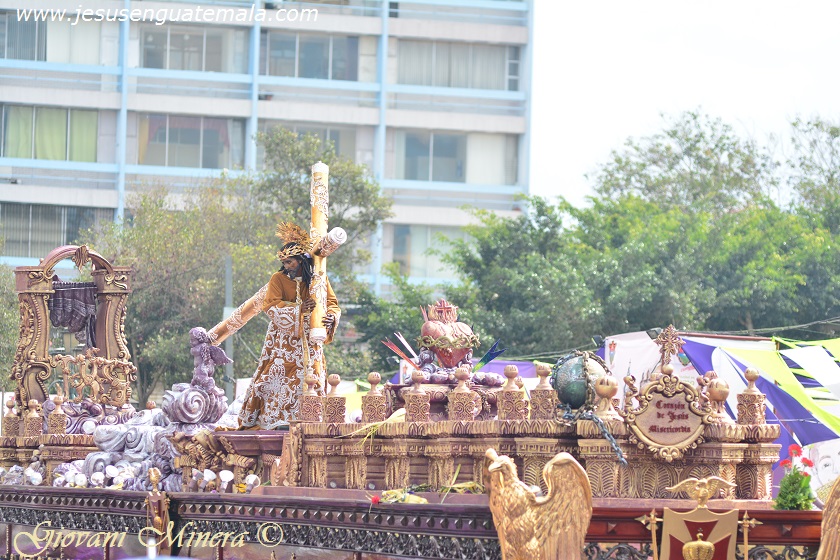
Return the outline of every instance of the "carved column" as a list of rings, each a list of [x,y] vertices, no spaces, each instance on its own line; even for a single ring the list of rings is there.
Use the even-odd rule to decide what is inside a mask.
[[[300,411],[298,420],[301,422],[321,422],[322,416],[322,410],[323,404],[322,399],[317,393],[314,388],[317,382],[317,376],[313,373],[306,373],[304,381],[306,385],[306,389],[301,396],[300,407]]]
[[[131,268],[114,266],[111,271],[99,267],[91,273],[97,288],[97,305],[96,334],[97,344],[100,350],[99,355],[107,359],[113,359],[129,361],[131,357],[127,344],[124,329],[127,296],[131,291]]]
[[[425,447],[425,454],[429,459],[428,481],[431,487],[435,490],[439,490],[443,487],[452,484],[455,471],[455,460],[453,452],[453,440],[449,438],[442,438],[437,440],[433,440]]]
[[[403,453],[394,455],[386,456],[385,461],[385,489],[393,489],[404,488],[409,485],[410,475],[409,469],[410,465],[409,457]]]
[[[55,408],[48,418],[48,434],[66,434],[67,416],[63,410],[62,405],[64,401],[64,398],[60,396],[56,396],[53,400]]]
[[[21,418],[16,413],[14,409],[15,403],[14,399],[11,399],[6,403],[7,411],[3,418],[2,431],[2,435],[5,437],[16,437],[20,432],[20,426]]]
[[[766,423],[766,397],[755,387],[755,382],[759,377],[758,371],[752,368],[748,368],[745,372],[745,376],[749,383],[747,389],[737,396],[738,405],[737,420],[738,424],[749,425],[758,425]]]
[[[497,393],[498,416],[499,420],[524,420],[528,418],[528,405],[524,398],[523,394],[517,386],[515,380],[518,376],[518,368],[513,365],[507,365],[504,370],[504,375],[509,379],[501,391]]]
[[[430,395],[422,390],[421,384],[424,379],[422,372],[415,369],[412,375],[412,380],[414,384],[411,390],[406,392],[404,396],[405,400],[406,418],[406,422],[430,422]]]
[[[386,416],[386,398],[383,393],[381,388],[378,386],[381,381],[381,375],[377,372],[370,372],[367,379],[371,386],[370,391],[362,397],[362,423],[380,422],[385,420]]]
[[[748,381],[748,386],[743,393],[737,395],[738,407],[738,423],[745,431],[744,439],[748,444],[744,454],[744,461],[737,466],[736,475],[738,497],[744,499],[755,499],[768,500],[772,498],[772,466],[778,459],[781,446],[771,443],[780,436],[781,426],[766,424],[766,397],[755,387],[755,382],[759,377],[758,371],[749,367],[745,372],[745,376]]]
[[[46,398],[46,389],[44,382],[52,374],[48,363],[49,329],[49,313],[46,300],[55,292],[52,288],[53,270],[45,270],[41,267],[16,267],[15,272],[16,291],[19,299],[20,333],[12,368],[12,379],[17,382],[16,393],[16,402],[21,414],[25,416],[25,409],[30,398],[42,403]]]
[[[309,454],[307,464],[307,486],[313,487],[326,488],[327,486],[327,460],[326,456],[314,450]]]
[[[772,466],[778,459],[781,446],[776,444],[768,443],[759,443],[757,444],[749,444],[744,452],[744,459],[742,463],[737,465],[736,475],[737,489],[737,497],[741,499],[772,500]]]
[[[39,402],[35,399],[31,399],[28,404],[29,411],[24,418],[23,428],[23,432],[21,435],[25,437],[35,437],[40,436],[43,432],[43,417],[41,411]]]
[[[448,417],[450,421],[473,421],[476,413],[477,406],[480,406],[480,400],[475,392],[470,390],[467,384],[470,377],[470,371],[468,367],[462,366],[457,369],[455,375],[458,380],[458,386],[448,394]]]
[[[555,418],[557,405],[557,397],[556,392],[550,385],[547,379],[551,372],[549,367],[541,364],[537,366],[536,371],[540,380],[535,389],[531,391],[530,412],[530,417],[532,420],[539,419],[546,419],[550,420]]]
[[[340,377],[336,374],[330,374],[327,381],[330,386],[330,392],[323,397],[324,405],[324,423],[345,423],[346,409],[346,397],[338,395],[337,388],[340,383]]]
[[[360,441],[352,445],[346,445],[342,448],[342,452],[345,456],[344,465],[344,487],[354,490],[364,490],[367,483],[367,458],[365,455],[364,444]]]

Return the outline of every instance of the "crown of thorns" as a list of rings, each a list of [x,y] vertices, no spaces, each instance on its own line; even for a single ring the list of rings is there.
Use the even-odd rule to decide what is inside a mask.
[[[311,253],[313,242],[309,234],[300,227],[293,223],[289,222],[284,222],[277,225],[276,236],[283,241],[284,248],[277,252],[277,257],[281,260],[291,257]]]

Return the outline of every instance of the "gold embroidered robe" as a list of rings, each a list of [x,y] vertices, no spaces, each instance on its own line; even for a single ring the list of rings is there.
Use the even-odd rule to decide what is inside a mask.
[[[248,389],[239,416],[240,428],[275,429],[298,417],[300,397],[305,387],[304,378],[307,372],[307,359],[311,360],[318,382],[315,389],[323,395],[325,385],[326,369],[322,348],[313,349],[309,340],[309,312],[301,312],[301,303],[309,298],[309,289],[298,279],[291,279],[281,272],[276,272],[270,280],[263,307],[270,320],[259,362]],[[340,307],[327,279],[327,313],[336,316],[332,328],[328,329],[326,343],[331,342],[340,318]]]

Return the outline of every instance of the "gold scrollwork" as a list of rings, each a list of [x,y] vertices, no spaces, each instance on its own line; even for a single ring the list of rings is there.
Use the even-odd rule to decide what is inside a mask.
[[[28,273],[28,287],[32,287],[32,286],[41,282],[52,282],[54,273],[53,274],[53,270],[43,270],[33,271]]]
[[[127,275],[124,274],[118,275],[115,273],[107,274],[104,276],[105,284],[112,285],[118,288],[123,290],[127,290]]]
[[[88,263],[91,259],[88,247],[83,244],[77,248],[71,258],[72,261],[80,271],[86,263]]]

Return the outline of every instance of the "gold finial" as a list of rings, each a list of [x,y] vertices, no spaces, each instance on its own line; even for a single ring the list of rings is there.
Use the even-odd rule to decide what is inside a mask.
[[[381,374],[377,372],[370,372],[367,377],[368,383],[370,384],[370,388],[369,395],[379,395],[383,394],[382,389],[378,386],[381,382]]]
[[[685,544],[682,549],[682,552],[684,560],[712,560],[716,551],[713,543],[703,540],[702,529],[698,531],[695,541],[691,541]]]
[[[411,377],[413,384],[413,386],[410,392],[415,393],[424,393],[420,385],[425,381],[425,377],[422,371],[415,368],[412,373]]]
[[[748,382],[748,388],[742,393],[749,394],[760,394],[760,392],[755,385],[756,380],[760,377],[758,370],[751,368],[747,368],[744,374]]]
[[[470,390],[468,383],[470,378],[470,368],[467,366],[462,366],[456,369],[455,376],[458,381],[458,385],[453,391],[458,393],[465,392],[469,392]]]
[[[540,390],[551,390],[552,388],[548,381],[548,377],[552,374],[550,367],[544,364],[539,364],[536,368],[536,373],[539,378],[539,382],[535,389]]]
[[[40,406],[39,402],[35,399],[30,399],[28,402],[28,407],[29,411],[28,418],[37,418]]]
[[[159,491],[159,485],[161,478],[161,471],[155,467],[151,467],[148,472],[150,482],[152,486],[152,491],[155,492]]]
[[[327,383],[331,386],[328,394],[330,396],[338,396],[337,388],[341,382],[340,376],[337,374],[330,374],[327,379]]]
[[[618,381],[611,375],[605,375],[595,381],[594,385],[596,394],[599,398],[595,415],[602,419],[620,419],[619,415],[616,411],[613,405],[612,400],[618,392]]]
[[[516,365],[507,365],[504,369],[504,374],[506,378],[507,376],[507,381],[502,390],[505,391],[517,391],[518,389],[515,383],[515,379],[519,376],[518,369]]]
[[[303,394],[309,396],[317,396],[317,391],[316,393],[315,386],[318,381],[318,377],[313,373],[310,372],[305,375],[304,380],[305,386],[305,390]]]

